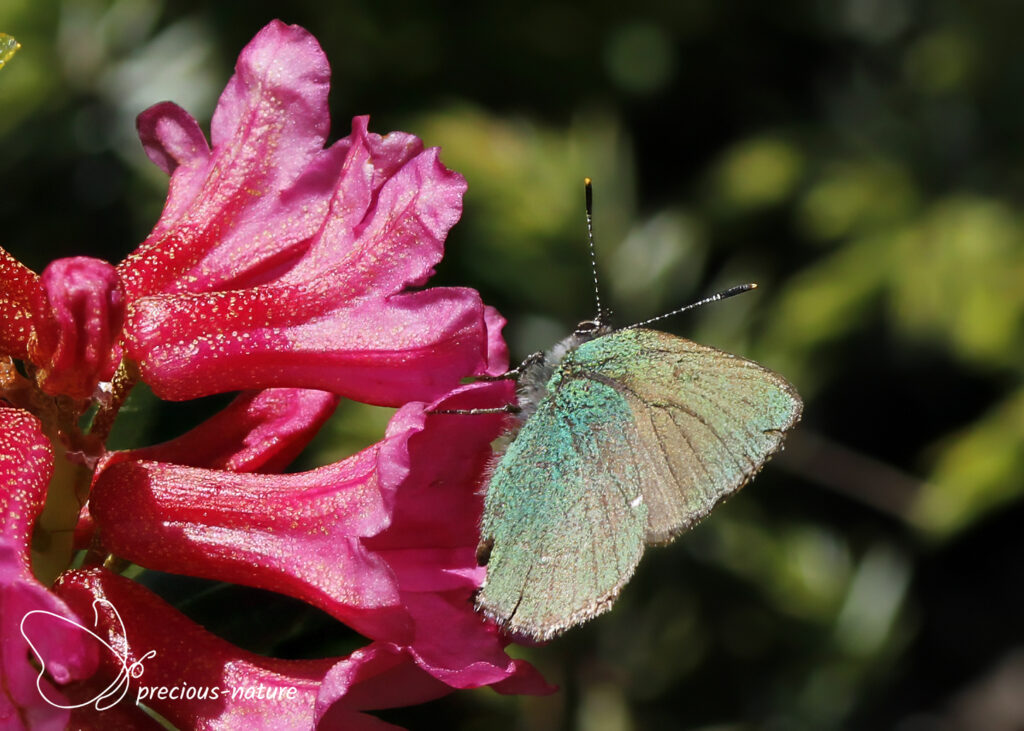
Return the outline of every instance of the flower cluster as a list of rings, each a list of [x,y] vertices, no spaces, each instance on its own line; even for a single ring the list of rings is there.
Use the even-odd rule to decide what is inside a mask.
[[[118,265],[84,257],[56,260],[38,276],[0,250],[0,664],[0,725],[6,728],[146,726],[150,719],[128,699],[109,708],[93,701],[121,683],[127,666],[132,688],[221,688],[221,693],[151,693],[144,703],[181,727],[381,728],[383,724],[363,711],[418,703],[461,688],[489,685],[504,693],[538,693],[549,688],[530,665],[508,658],[499,630],[473,612],[471,596],[484,577],[474,558],[481,504],[477,486],[502,423],[499,415],[464,417],[433,411],[499,405],[512,397],[507,381],[461,384],[466,376],[502,373],[508,365],[499,316],[470,289],[425,286],[442,254],[445,237],[460,216],[464,181],[410,134],[370,134],[365,117],[354,118],[350,134],[327,147],[329,66],[316,40],[301,28],[273,22],[244,49],[212,119],[210,144],[190,115],[168,102],[142,113],[137,124],[147,155],[171,177],[166,207],[148,239]],[[369,639],[367,645],[345,657],[290,661],[254,655],[210,634],[142,585],[115,571],[126,564],[272,590],[317,606]],[[176,400],[240,391],[224,411],[170,442],[118,453],[104,447],[112,424],[130,389],[141,380],[160,398]],[[399,408],[380,442],[345,460],[303,473],[280,474],[344,398]],[[68,568],[75,553],[86,556],[81,568]],[[261,688],[259,694],[231,693],[232,688]],[[91,428],[78,426],[91,411]]]

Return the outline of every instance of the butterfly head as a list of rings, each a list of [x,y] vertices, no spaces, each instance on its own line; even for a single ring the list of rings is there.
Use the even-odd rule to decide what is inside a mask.
[[[575,329],[573,335],[580,343],[588,341],[607,334],[613,331],[612,326],[600,318],[583,321],[578,324]]]

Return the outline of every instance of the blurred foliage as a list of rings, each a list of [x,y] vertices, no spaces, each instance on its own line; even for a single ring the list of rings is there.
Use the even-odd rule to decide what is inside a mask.
[[[352,114],[372,112],[374,130],[405,129],[444,149],[443,159],[470,181],[463,220],[452,235],[436,281],[476,287],[506,315],[513,359],[549,345],[594,311],[583,223],[582,177],[595,178],[595,223],[603,291],[622,324],[650,317],[740,281],[759,281],[758,292],[662,323],[665,328],[756,359],[790,377],[807,400],[806,417],[784,453],[748,489],[671,548],[651,550],[614,612],[544,647],[516,648],[564,689],[548,699],[514,698],[479,690],[382,716],[417,729],[437,722],[463,729],[773,729],[892,728],[907,731],[1021,728],[1024,685],[1024,546],[1019,538],[1024,501],[1024,60],[1018,49],[1024,6],[992,0],[800,0],[782,3],[719,3],[712,0],[479,3],[438,2],[237,4],[146,0],[4,0],[0,25],[24,46],[0,76],[0,180],[9,181],[0,197],[0,243],[38,270],[54,257],[85,253],[117,260],[142,240],[159,213],[166,182],[134,141],[133,116],[152,103],[173,98],[206,123],[240,47],[273,16],[304,25],[319,37],[333,66],[335,136],[344,135]],[[215,586],[184,609],[221,634],[260,651],[299,657],[355,646],[331,621],[271,596]],[[388,413],[347,403],[297,467],[338,459],[379,437]],[[124,443],[168,438],[223,401],[165,406],[160,418],[124,428]],[[174,596],[173,577],[161,578],[164,594]]]

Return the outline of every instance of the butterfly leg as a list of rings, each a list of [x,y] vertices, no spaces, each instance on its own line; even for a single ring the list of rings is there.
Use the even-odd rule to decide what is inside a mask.
[[[545,356],[543,352],[538,351],[530,355],[516,368],[496,376],[484,375],[475,377],[476,381],[490,382],[504,380],[518,380],[522,373],[531,367],[543,361]],[[501,407],[468,409],[456,409],[434,410],[429,411],[430,414],[448,414],[477,415],[503,413],[515,414],[520,412],[521,408],[518,404],[512,403]]]
[[[477,380],[482,381],[518,380],[522,373],[534,365],[543,361],[545,356],[543,352],[539,351],[528,355],[519,366],[502,374],[493,376],[485,375],[476,377]]]
[[[438,414],[480,415],[489,414],[506,413],[513,414],[521,411],[521,407],[517,404],[507,404],[500,407],[465,409],[443,409],[431,410],[426,413],[433,415]]]

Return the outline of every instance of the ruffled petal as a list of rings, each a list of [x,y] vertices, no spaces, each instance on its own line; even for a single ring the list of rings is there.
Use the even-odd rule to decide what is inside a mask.
[[[509,371],[509,354],[508,347],[502,335],[502,331],[507,321],[496,309],[490,306],[485,306],[485,320],[487,331],[487,366],[484,374],[489,375],[500,375]]]
[[[321,728],[382,729],[397,728],[360,712],[413,705],[436,699],[452,692],[452,688],[433,677],[417,666],[408,652],[390,643],[376,642],[356,651],[333,667],[324,677],[316,703],[316,721]]]
[[[272,283],[252,289],[148,297],[133,302],[127,329],[129,355],[141,366],[143,377],[162,398],[181,399],[238,388],[290,386],[326,389],[367,402],[396,405],[412,399],[429,399],[456,385],[464,374],[483,371],[493,343],[477,294],[465,290],[441,289],[397,295],[406,287],[423,285],[443,253],[443,240],[460,215],[465,180],[439,163],[436,149],[425,150],[415,137],[399,133],[383,138],[367,133],[367,118],[353,119],[352,134],[325,154],[345,155],[331,192],[329,210],[294,198],[292,190],[277,196],[292,211],[318,211],[323,221],[298,263]],[[244,261],[234,249],[242,243],[223,240],[202,256],[202,276],[190,273],[188,290],[219,289],[229,279],[209,275],[221,265],[236,272],[259,253],[260,246],[245,239]],[[152,257],[136,254],[122,265],[122,275],[159,268]],[[175,246],[151,249],[154,256],[168,255],[177,264],[193,255]],[[333,168],[321,166],[316,175],[304,175],[321,194]],[[278,226],[268,226],[280,255],[282,236]],[[168,241],[183,234],[179,226],[168,232]]]
[[[483,306],[476,291],[457,288],[435,288],[378,299],[374,297],[353,301],[338,297],[337,283],[345,280],[345,272],[331,272],[306,285],[275,284],[242,291],[150,297],[133,304],[126,327],[128,354],[139,364],[143,378],[160,398],[182,400],[220,392],[250,388],[295,387],[327,390],[366,403],[397,406],[411,400],[430,400],[458,385],[462,377],[485,370],[487,337]]]
[[[170,176],[181,166],[185,166],[189,171],[204,172],[210,153],[210,148],[197,121],[178,105],[171,102],[161,102],[141,113],[137,119],[136,126],[147,156]],[[179,176],[168,198],[168,202],[183,204],[194,198],[198,191],[194,186],[182,185],[184,178],[191,177],[201,182],[197,176]],[[164,218],[177,218],[172,208],[165,208]]]
[[[334,666],[324,677],[316,703],[317,723],[320,728],[366,729],[394,728],[363,712],[424,703],[445,696],[455,689],[438,679],[422,668],[409,650],[389,643],[375,642],[355,652]],[[516,688],[519,693],[536,693],[538,688],[550,689],[531,666],[522,661],[513,661],[514,674],[492,686],[499,692],[507,692],[506,688]]]
[[[504,651],[507,641],[494,625],[475,612],[472,597],[484,580],[485,570],[477,565],[475,555],[482,509],[481,480],[492,457],[490,444],[504,430],[508,416],[503,414],[436,414],[431,411],[499,407],[515,398],[512,381],[469,384],[433,404],[409,404],[396,414],[391,424],[405,423],[418,430],[409,440],[409,466],[394,492],[393,520],[386,530],[363,543],[385,559],[396,575],[403,605],[415,624],[415,639],[407,648],[410,657],[424,671],[451,687],[468,688],[514,680],[520,693],[547,693],[553,690],[530,665],[510,659]]]
[[[284,469],[304,448],[334,411],[341,397],[324,391],[297,389],[268,389],[242,393],[221,411],[176,439],[157,445],[133,450],[110,453],[98,468],[98,472],[113,464],[130,460],[166,462],[186,466],[220,469],[236,472],[278,472]]]
[[[221,97],[212,124],[213,153],[207,155],[197,134],[198,129],[179,108],[160,105],[143,114],[139,123],[148,152],[163,169],[174,169],[168,205],[150,237],[118,267],[130,299],[160,292],[226,289],[266,281],[302,253],[309,237],[317,231],[326,214],[344,147],[334,152],[322,150],[329,126],[327,102],[330,68],[316,40],[304,29],[274,21],[264,28],[241,52],[235,73]]]
[[[211,154],[194,121],[177,106],[161,104],[140,116],[139,129],[150,157],[172,174],[171,193],[162,218],[146,242],[118,267],[131,304],[126,336],[130,356],[141,366],[143,377],[162,398],[179,399],[240,388],[295,387],[324,389],[372,403],[398,405],[412,399],[431,399],[457,384],[462,376],[488,368],[487,326],[476,294],[456,289],[398,294],[425,283],[442,255],[444,239],[461,214],[465,180],[439,163],[437,149],[423,150],[421,141],[402,132],[382,137],[367,132],[367,117],[354,118],[351,135],[326,150],[328,66],[317,43],[306,31],[275,22],[267,26],[245,49],[214,116]]]
[[[518,674],[531,677],[536,683],[519,691],[523,693],[540,694],[553,692],[554,688],[526,663],[518,662],[509,657],[503,649],[507,642],[493,623],[487,622],[473,610],[472,591],[457,591],[443,594],[416,592],[403,596],[403,602],[412,614],[417,628],[416,640],[409,648],[416,663],[430,675],[455,688],[473,688],[495,684]]]
[[[353,121],[347,158],[325,224],[300,262],[282,278],[286,282],[303,282],[331,269],[340,274],[337,296],[351,300],[369,294],[390,295],[410,286],[421,286],[433,273],[433,266],[442,258],[444,241],[450,229],[460,218],[466,184],[464,178],[440,164],[437,147],[421,152],[421,143],[414,137],[399,133],[383,138],[367,133],[368,117],[357,117]],[[388,137],[397,136],[397,144],[389,144]]]
[[[503,432],[509,417],[501,413],[468,415],[430,413],[436,410],[447,410],[501,407],[514,399],[514,384],[510,381],[493,381],[465,385],[433,403],[409,403],[393,416],[389,428],[414,432],[408,443],[408,463],[393,475],[382,472],[382,485],[395,485],[391,522],[385,531],[365,541],[374,551],[396,556],[411,555],[424,549],[456,549],[475,548],[479,535],[479,522],[483,507],[481,482],[492,457],[490,443]],[[477,570],[475,559],[459,555],[462,565]],[[396,561],[396,570],[401,571],[402,561]],[[423,559],[410,559],[422,566]],[[381,470],[387,470],[389,466],[382,462]],[[437,581],[449,581],[438,576]]]

